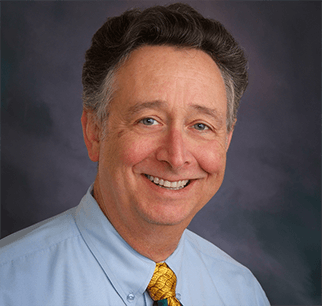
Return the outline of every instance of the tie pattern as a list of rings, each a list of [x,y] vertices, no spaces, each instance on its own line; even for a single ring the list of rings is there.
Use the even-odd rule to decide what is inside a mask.
[[[176,276],[172,270],[168,267],[166,263],[157,263],[155,270],[147,289],[152,299],[156,301],[156,305],[161,306],[179,306],[181,305],[177,298],[175,293],[176,285]]]

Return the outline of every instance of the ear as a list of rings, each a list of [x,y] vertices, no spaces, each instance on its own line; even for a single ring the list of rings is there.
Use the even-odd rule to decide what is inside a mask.
[[[233,124],[231,129],[230,132],[227,133],[226,140],[226,152],[227,152],[230,145],[234,129],[237,119],[236,119]]]
[[[95,115],[90,111],[83,109],[83,111],[81,119],[84,140],[87,148],[89,157],[93,162],[97,162],[99,160],[100,140],[100,129],[96,121]]]

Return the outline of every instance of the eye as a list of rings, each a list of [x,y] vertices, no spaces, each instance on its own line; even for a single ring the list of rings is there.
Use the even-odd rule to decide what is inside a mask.
[[[152,118],[143,118],[145,119],[141,119],[139,122],[145,125],[155,125],[159,123],[154,119]]]
[[[193,127],[197,130],[201,131],[208,130],[209,128],[208,126],[202,123],[196,123],[198,124],[194,124]]]

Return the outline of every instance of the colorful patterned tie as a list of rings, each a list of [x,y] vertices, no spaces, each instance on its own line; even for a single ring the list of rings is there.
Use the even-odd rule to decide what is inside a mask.
[[[163,306],[179,306],[181,305],[177,298],[175,293],[176,285],[176,276],[172,270],[168,267],[166,263],[157,263],[155,270],[147,289],[151,297],[155,301],[154,305]]]

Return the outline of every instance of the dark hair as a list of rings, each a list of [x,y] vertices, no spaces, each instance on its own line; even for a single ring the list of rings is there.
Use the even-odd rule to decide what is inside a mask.
[[[130,10],[117,17],[108,18],[101,28],[93,35],[91,47],[86,52],[82,75],[84,108],[93,111],[101,122],[106,118],[108,105],[113,96],[113,86],[115,71],[128,57],[133,50],[145,45],[155,46],[160,45],[174,46],[180,48],[193,48],[201,50],[208,54],[218,65],[225,83],[227,96],[227,130],[230,131],[236,118],[240,100],[248,84],[247,61],[243,51],[228,31],[218,21],[205,18],[190,6],[186,4],[177,3],[166,6],[155,6],[141,11],[137,9]]]

